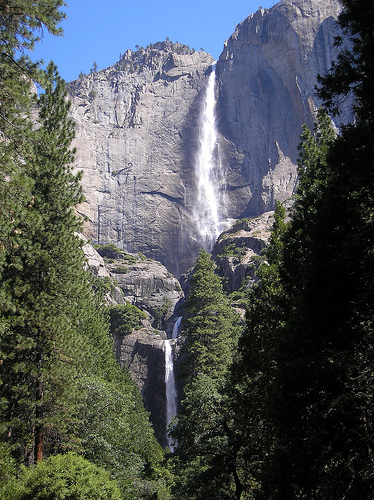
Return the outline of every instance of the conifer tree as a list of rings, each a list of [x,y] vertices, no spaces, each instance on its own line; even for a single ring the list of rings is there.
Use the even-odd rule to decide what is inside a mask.
[[[52,62],[48,67],[44,94],[40,97],[39,126],[32,136],[32,156],[27,167],[32,184],[31,198],[27,214],[17,227],[19,241],[9,252],[2,276],[2,288],[9,300],[3,304],[1,313],[6,320],[7,329],[2,342],[5,385],[8,389],[7,406],[4,416],[7,421],[7,432],[11,441],[22,446],[25,459],[41,460],[46,422],[52,425],[47,413],[53,408],[57,409],[53,401],[70,387],[68,381],[73,374],[69,367],[67,347],[68,338],[72,331],[72,321],[73,305],[79,295],[87,293],[87,278],[83,268],[84,259],[81,239],[74,233],[81,227],[72,209],[82,199],[79,177],[72,174],[70,165],[75,153],[69,149],[74,133],[73,124],[67,117],[69,104],[66,100],[66,90]],[[33,434],[33,453],[27,440]],[[17,428],[23,437],[17,435]]]
[[[236,317],[231,308],[228,298],[223,291],[221,279],[215,272],[214,263],[206,251],[201,250],[196,261],[191,280],[191,292],[184,306],[187,316],[182,328],[187,337],[186,343],[183,350],[185,358],[183,369],[184,391],[184,398],[181,411],[171,432],[178,445],[173,460],[178,479],[176,485],[179,498],[228,498],[227,493],[237,481],[236,490],[240,496],[241,487],[236,468],[236,450],[233,444],[234,432],[231,428],[230,415],[227,411],[225,388],[226,379],[236,348],[239,331]]]
[[[25,55],[17,59],[18,51],[28,51],[38,39],[37,31],[45,28],[58,35],[57,23],[64,16],[57,10],[64,3],[59,0],[42,0],[38,2],[20,1],[0,5],[2,37],[0,43],[0,152],[1,160],[0,183],[0,414],[0,439],[4,444],[6,462],[9,449],[18,461],[29,465],[45,456],[73,449],[93,458],[96,464],[104,467],[120,480],[124,495],[135,497],[167,490],[161,450],[155,439],[139,393],[127,373],[121,370],[114,358],[113,341],[109,336],[107,319],[91,289],[89,273],[83,269],[85,262],[80,238],[76,235],[81,223],[74,213],[74,206],[82,200],[79,174],[74,176],[71,169],[74,153],[70,146],[74,133],[73,123],[68,118],[69,105],[65,87],[52,62],[44,75]],[[31,79],[37,80],[45,90],[39,100],[31,88]],[[105,422],[99,419],[105,409]]]
[[[236,432],[238,471],[244,492],[251,498],[260,492],[264,464],[274,448],[276,439],[269,415],[272,398],[272,388],[276,374],[277,340],[292,307],[284,291],[280,275],[280,269],[284,256],[284,238],[289,224],[285,221],[285,207],[277,201],[274,216],[274,222],[269,244],[263,256],[263,260],[257,272],[259,279],[250,292],[246,314],[246,324],[243,334],[239,339],[238,354],[233,364],[229,380],[229,407],[233,415],[233,426]]]
[[[322,113],[318,115],[317,134],[313,137],[305,131],[300,156],[300,185],[291,224],[284,238],[284,250],[279,272],[282,288],[290,306],[277,333],[274,346],[274,370],[264,400],[269,427],[273,430],[274,440],[261,467],[261,487],[257,498],[348,498],[371,498],[373,494],[373,414],[372,405],[373,379],[370,368],[373,362],[372,323],[373,243],[374,239],[373,226],[373,108],[370,88],[373,84],[372,57],[373,5],[368,3],[366,9],[353,0],[345,0],[341,23],[352,33],[353,49],[344,51],[328,76],[321,80],[324,86],[320,93],[331,106],[343,96],[352,93],[356,99],[354,106],[355,123],[344,127],[340,136],[332,141],[333,133]]]
[[[28,164],[32,155],[30,141],[32,126],[30,116],[34,93],[32,89],[34,81],[38,81],[42,74],[37,63],[32,63],[27,54],[39,40],[44,29],[55,35],[61,34],[61,30],[58,25],[65,15],[59,10],[64,4],[62,0],[43,0],[36,2],[28,0],[16,0],[12,2],[0,2],[0,9],[0,114],[0,234],[0,275],[8,251],[18,244],[17,224],[27,216],[27,208],[30,203],[32,183],[25,168]],[[0,286],[0,302],[5,302],[7,299]]]
[[[234,316],[228,298],[223,292],[221,278],[214,272],[214,263],[206,251],[201,250],[196,261],[191,279],[191,292],[184,306],[187,316],[183,326],[187,339],[184,349],[186,356],[185,368],[188,378],[192,378],[199,373],[205,373],[214,378],[220,378],[226,371],[231,362],[236,338],[235,339]]]

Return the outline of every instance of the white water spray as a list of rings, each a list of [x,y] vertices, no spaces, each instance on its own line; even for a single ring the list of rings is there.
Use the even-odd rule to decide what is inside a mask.
[[[174,339],[178,338],[180,324],[183,317],[178,317],[174,325],[171,339],[167,339],[164,344],[165,360],[165,374],[166,396],[166,424],[169,425],[172,419],[177,413],[177,392],[174,374],[174,363],[173,344],[175,344]],[[175,450],[175,445],[168,435],[168,442],[171,453]]]
[[[195,171],[197,182],[197,199],[194,208],[194,216],[202,246],[209,252],[223,228],[220,206],[220,193],[224,176],[222,175],[218,148],[218,136],[215,115],[216,102],[215,93],[215,65],[213,65],[212,70],[207,83],[205,94],[200,113],[199,122],[199,147],[197,153],[195,165]]]

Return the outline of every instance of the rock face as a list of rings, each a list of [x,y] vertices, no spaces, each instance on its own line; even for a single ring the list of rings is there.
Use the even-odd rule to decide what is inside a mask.
[[[83,248],[87,261],[87,266],[98,281],[102,280],[109,285],[105,300],[108,305],[124,304],[128,302],[137,306],[148,314],[148,319],[142,321],[143,327],[124,337],[114,337],[114,343],[116,356],[121,367],[126,366],[135,383],[142,395],[145,408],[150,414],[150,419],[155,431],[156,438],[164,448],[168,444],[166,434],[166,402],[164,341],[167,337],[167,332],[159,329],[164,328],[169,331],[170,338],[174,327],[176,305],[182,301],[183,294],[179,283],[161,263],[147,259],[141,254],[128,254],[112,245],[98,249],[104,257],[90,244],[86,241]]]
[[[150,329],[144,328],[133,333],[121,339],[116,339],[116,353],[121,367],[126,366],[140,391],[143,397],[145,409],[150,412],[150,419],[159,442],[164,448],[167,444],[166,430],[166,400],[165,377],[165,365],[164,342],[166,335],[161,332]]]
[[[229,229],[221,234],[214,246],[212,252],[212,258],[217,265],[219,275],[224,278],[225,291],[229,294],[237,290],[243,285],[245,280],[249,281],[248,286],[256,280],[255,273],[259,262],[258,258],[267,245],[269,240],[274,219],[274,211],[269,211],[256,218],[239,220]]]
[[[217,272],[223,279],[225,290],[228,294],[238,290],[242,287],[251,288],[258,278],[256,274],[259,264],[264,260],[263,252],[268,245],[274,221],[274,211],[268,211],[257,217],[240,219],[235,222],[230,228],[222,233],[217,240],[211,253],[213,259],[217,266]],[[283,204],[285,211],[285,222],[289,221],[291,208],[293,204],[293,200],[286,200]],[[186,295],[189,292],[186,286]]]
[[[160,42],[135,52],[127,51],[120,61],[108,69],[93,73],[69,84],[70,95],[72,102],[71,115],[77,124],[76,145],[78,149],[76,168],[84,170],[83,183],[86,200],[78,209],[89,218],[84,231],[90,239],[101,244],[112,243],[130,252],[142,251],[145,255],[161,262],[177,277],[192,265],[200,248],[196,235],[198,230],[193,214],[197,183],[194,168],[198,139],[198,122],[199,108],[213,60],[206,52],[196,52],[183,45],[169,42]],[[314,94],[317,73],[324,74],[334,58],[333,37],[337,34],[335,20],[340,9],[338,0],[284,0],[268,10],[260,10],[237,26],[235,32],[226,43],[218,62],[216,87],[220,160],[224,173],[224,204],[221,208],[222,217],[239,218],[258,215],[274,208],[275,200],[288,198],[293,192],[296,184],[296,158],[302,122],[311,127],[317,104]]]
[[[121,289],[124,301],[136,306],[142,310],[147,312],[150,320],[154,328],[161,328],[167,331],[170,337],[174,325],[175,319],[174,311],[178,303],[183,299],[184,295],[178,280],[159,262],[139,256],[139,254],[130,254],[124,253],[116,259],[106,259],[105,265],[111,276],[115,281],[117,287]]]
[[[313,128],[313,120],[319,103],[315,95],[318,74],[325,75],[338,51],[333,45],[333,38],[337,33],[336,19],[341,8],[337,0],[284,0],[268,10],[260,9],[237,26],[235,32],[226,42],[217,66],[217,73],[219,81],[219,104],[221,143],[226,167],[228,216],[237,218],[258,215],[274,208],[276,200],[284,200],[294,192],[297,179],[296,164],[302,124],[306,123],[309,128]]]
[[[198,115],[199,94],[204,84],[206,72],[210,70],[213,58],[205,52],[195,52],[184,45],[162,42],[134,52],[128,51],[118,63],[108,69],[89,75],[69,84],[70,96],[72,102],[71,115],[77,125],[75,144],[78,149],[76,164],[77,169],[83,170],[83,183],[86,202],[78,209],[90,219],[85,228],[85,235],[99,244],[111,242],[130,252],[141,251],[153,259],[162,261],[177,276],[180,269],[186,269],[191,263],[190,251],[191,241],[185,227],[191,227],[188,195],[193,189],[193,155],[196,138],[194,130]]]

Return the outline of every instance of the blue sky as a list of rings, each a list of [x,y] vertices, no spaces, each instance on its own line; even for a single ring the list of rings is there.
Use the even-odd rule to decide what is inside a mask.
[[[65,0],[68,6],[63,9],[68,17],[61,24],[64,31],[64,37],[55,37],[45,34],[43,39],[35,48],[31,59],[42,59],[47,63],[52,59],[58,67],[62,77],[67,81],[77,78],[80,72],[89,73],[95,60],[100,70],[117,62],[120,53],[124,53],[128,49],[135,50],[136,45],[143,46],[164,40],[168,37],[171,41],[183,43],[199,51],[201,47],[217,60],[222,50],[224,41],[232,34],[237,24],[256,11],[259,7],[268,8],[277,3],[272,0]]]

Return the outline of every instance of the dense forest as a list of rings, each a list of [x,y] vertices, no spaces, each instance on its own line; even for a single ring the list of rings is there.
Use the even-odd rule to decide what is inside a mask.
[[[261,258],[256,285],[240,290],[246,306],[245,325],[234,311],[209,254],[201,250],[190,278],[190,293],[184,305],[183,333],[186,339],[181,358],[183,395],[180,412],[169,429],[176,444],[175,451],[162,450],[155,439],[139,393],[126,370],[121,370],[114,357],[111,329],[120,329],[124,336],[131,331],[130,318],[139,318],[134,311],[107,308],[100,287],[84,265],[83,242],[78,234],[82,223],[73,209],[82,199],[80,176],[72,173],[74,124],[68,117],[69,103],[63,81],[52,61],[44,71],[27,57],[44,30],[59,35],[63,0],[0,1],[0,166],[0,497],[7,500],[46,499],[332,499],[368,499],[374,496],[373,390],[374,176],[374,101],[374,7],[370,1],[344,0],[339,25],[350,40],[316,90],[324,105],[317,113],[314,130],[302,129],[298,165],[299,183],[290,214],[277,202],[270,242]],[[343,126],[338,136],[328,115],[338,114],[343,99],[352,98],[354,123]]]

